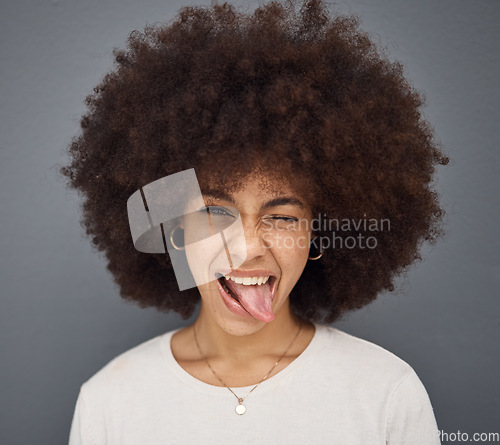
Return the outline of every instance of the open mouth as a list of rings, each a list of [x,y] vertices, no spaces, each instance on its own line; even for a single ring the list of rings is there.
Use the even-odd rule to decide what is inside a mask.
[[[221,275],[218,279],[218,280],[223,288],[228,294],[230,297],[239,302],[238,296],[234,294],[233,293],[228,287],[226,284],[226,280],[224,276]]]
[[[274,296],[276,277],[269,275],[246,277],[240,277],[216,273],[217,280],[220,284],[220,290],[224,297],[229,297],[234,303],[227,306],[231,309],[236,309],[232,312],[237,312],[241,309],[248,314],[264,322],[268,322],[274,320],[274,314],[272,308],[272,304]]]

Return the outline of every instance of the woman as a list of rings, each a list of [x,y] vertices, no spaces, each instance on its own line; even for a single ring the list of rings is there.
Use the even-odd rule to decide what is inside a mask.
[[[442,212],[430,182],[436,165],[448,162],[434,141],[432,131],[420,114],[422,100],[406,81],[398,64],[390,62],[358,28],[355,17],[331,16],[320,0],[310,0],[297,9],[293,2],[264,4],[252,14],[239,13],[229,4],[181,9],[173,23],[130,34],[127,51],[116,51],[117,66],[86,100],[90,111],[81,119],[82,133],[70,146],[71,164],[62,171],[84,196],[84,223],[94,245],[106,254],[108,265],[124,298],[189,317],[199,302],[200,312],[193,325],[160,335],[118,356],[82,385],[72,424],[70,444],[241,443],[439,444],[434,414],[425,389],[411,366],[381,347],[327,326],[346,312],[366,306],[383,290],[393,290],[393,279],[419,257],[419,245],[437,239]]]

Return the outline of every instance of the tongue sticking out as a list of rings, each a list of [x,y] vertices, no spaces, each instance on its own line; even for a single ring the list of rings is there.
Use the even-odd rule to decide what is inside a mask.
[[[224,281],[226,285],[244,308],[254,317],[264,322],[269,322],[274,319],[274,315],[272,308],[273,295],[271,291],[271,286],[269,280],[267,283],[260,285],[248,285],[238,284],[229,279]]]

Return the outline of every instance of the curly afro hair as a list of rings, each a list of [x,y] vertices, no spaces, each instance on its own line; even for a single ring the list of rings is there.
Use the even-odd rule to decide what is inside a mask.
[[[327,219],[389,219],[390,230],[377,232],[377,248],[339,248],[327,250],[319,261],[309,261],[290,297],[292,309],[300,319],[329,324],[347,311],[360,308],[374,300],[380,292],[394,290],[394,279],[418,258],[422,241],[434,242],[441,233],[442,210],[432,184],[435,166],[449,162],[435,140],[432,129],[420,113],[424,98],[406,81],[401,64],[391,61],[359,27],[358,18],[332,14],[320,0],[309,0],[297,5],[293,0],[282,3],[273,1],[245,14],[229,4],[214,3],[209,7],[183,7],[171,22],[130,33],[126,50],[114,50],[116,66],[86,99],[88,110],[81,120],[82,131],[69,146],[70,164],[60,169],[69,184],[83,195],[83,224],[95,247],[103,252],[123,298],[164,311],[174,310],[184,318],[191,316],[200,298],[197,288],[179,292],[168,255],[139,253],[133,246],[127,216],[127,199],[139,188],[161,177],[194,167],[202,190],[214,182],[227,191],[236,190],[257,167],[284,178],[293,178],[292,185],[308,196],[313,212]],[[362,230],[353,226],[338,236],[355,236]],[[317,236],[332,236],[319,227]]]

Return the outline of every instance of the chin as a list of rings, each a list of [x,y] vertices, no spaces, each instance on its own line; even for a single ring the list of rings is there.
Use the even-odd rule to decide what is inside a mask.
[[[220,328],[224,330],[227,334],[235,336],[245,336],[254,334],[258,332],[267,325],[259,320],[253,320],[249,322],[244,322],[237,320],[236,321],[232,320],[231,321],[226,319],[227,320],[222,320],[219,324]]]

